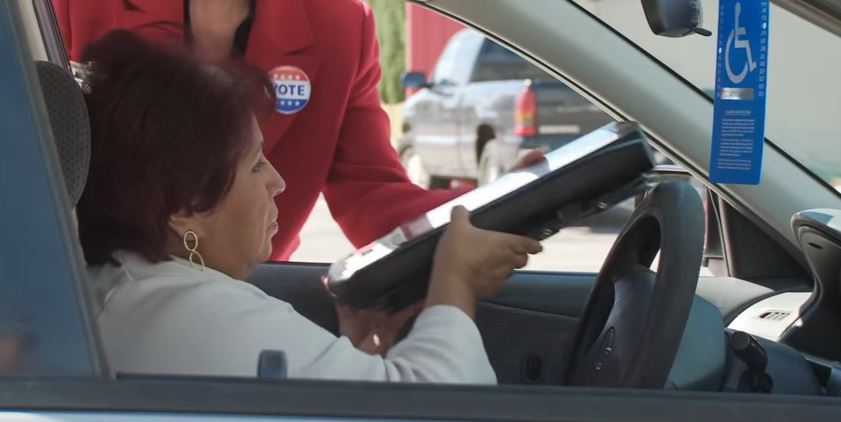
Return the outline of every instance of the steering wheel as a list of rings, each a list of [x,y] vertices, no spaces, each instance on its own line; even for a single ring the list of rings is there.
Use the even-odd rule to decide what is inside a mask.
[[[684,182],[665,182],[656,186],[643,200],[616,240],[598,276],[583,313],[575,338],[566,372],[566,385],[641,388],[664,388],[682,338],[695,293],[703,253],[705,218],[700,197],[693,187]],[[661,254],[657,272],[649,269],[659,250]]]

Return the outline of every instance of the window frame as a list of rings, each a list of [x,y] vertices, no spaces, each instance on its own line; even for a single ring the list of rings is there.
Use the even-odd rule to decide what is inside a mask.
[[[355,382],[291,381],[277,383],[232,379],[188,378],[150,379],[116,381],[76,380],[26,381],[0,381],[0,409],[33,412],[92,412],[111,415],[157,415],[162,419],[171,415],[200,414],[236,418],[247,415],[260,416],[288,416],[326,420],[347,419],[411,420],[554,421],[605,421],[645,420],[653,422],[683,420],[689,415],[695,420],[761,420],[769,422],[811,419],[818,420],[837,420],[841,413],[837,398],[725,393],[589,388],[555,386],[539,387],[507,386],[489,387],[424,384],[398,384]]]
[[[57,377],[99,376],[106,371],[95,334],[91,329],[88,296],[83,289],[83,268],[77,243],[74,239],[71,213],[47,116],[31,55],[26,47],[27,35],[21,7],[32,7],[31,2],[0,2],[0,92],[4,93],[0,105],[0,126],[7,135],[3,143],[6,151],[0,157],[0,193],[8,199],[0,209],[0,229],[4,234],[0,247],[0,253],[6,265],[0,265],[0,297],[4,298],[1,308],[9,315],[7,323],[17,324],[16,332],[26,332],[28,366],[4,375],[23,375]]]

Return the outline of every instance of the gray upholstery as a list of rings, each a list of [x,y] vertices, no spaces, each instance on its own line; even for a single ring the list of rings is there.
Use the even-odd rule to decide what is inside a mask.
[[[51,126],[64,177],[66,187],[72,206],[77,203],[84,189],[88,173],[90,161],[90,128],[88,115],[82,91],[70,73],[61,67],[51,63],[39,61],[35,63]]]
[[[578,323],[578,318],[490,303],[479,303],[477,307],[476,323],[482,335],[485,346],[499,382],[503,384],[560,384],[564,378],[568,354]],[[297,312],[334,334],[339,335],[339,325],[332,299],[319,279],[327,272],[327,265],[295,263],[267,263],[258,266],[248,278],[249,282],[265,291],[268,295],[292,304]],[[528,371],[529,366],[535,371]]]
[[[252,284],[263,290],[266,294],[291,304],[298,313],[336,335],[340,334],[339,329],[338,317],[335,311],[333,300],[321,281],[321,277],[327,274],[327,265],[296,263],[279,264],[271,263],[265,263],[257,267],[246,280]]]
[[[501,305],[480,302],[477,306],[476,323],[481,333],[490,362],[495,371],[499,384],[540,384],[559,385],[564,380],[569,350],[577,328],[579,319],[550,313],[533,311]]]

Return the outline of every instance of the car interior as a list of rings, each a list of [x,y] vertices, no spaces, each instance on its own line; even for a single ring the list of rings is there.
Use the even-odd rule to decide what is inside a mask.
[[[497,295],[478,305],[476,320],[500,385],[588,386],[667,389],[696,391],[841,396],[841,210],[802,210],[793,217],[791,227],[802,250],[794,251],[755,214],[719,187],[708,184],[702,196],[678,174],[654,166],[649,151],[641,153],[642,165],[633,165],[628,154],[599,150],[570,166],[562,166],[485,204],[484,226],[531,234],[548,226],[554,232],[603,207],[606,197],[615,203],[644,190],[644,197],[620,234],[599,274],[525,271],[515,272]],[[343,298],[361,305],[384,304],[395,307],[423,296],[433,236],[429,234],[395,246],[389,253],[403,257],[393,265],[383,265],[383,255],[371,262],[367,276],[337,280],[326,290],[321,278],[330,271],[330,264],[271,262],[260,265],[247,280],[274,297],[292,304],[297,311],[334,334],[340,334],[334,302]],[[90,151],[90,134],[82,92],[64,59],[46,42],[44,57],[32,66],[45,106],[71,209],[80,196],[85,182]],[[562,207],[578,213],[559,213],[559,203],[528,200],[530,190],[545,198],[537,184],[551,180],[550,188],[576,179],[576,190],[563,199]],[[651,136],[658,147],[663,138],[648,127],[639,127],[639,136]],[[86,291],[93,315],[103,292]],[[701,264],[713,270],[714,276],[698,277]],[[531,211],[525,215],[511,215],[516,204]],[[54,29],[41,32],[44,39],[55,39]],[[394,265],[408,271],[396,279]],[[609,175],[596,171],[601,168],[617,169]],[[118,378],[132,378],[132,374],[110,374]],[[682,156],[663,149],[680,162]]]
[[[829,359],[808,359],[789,346],[723,327],[728,314],[738,326],[750,330],[750,318],[784,327],[804,298],[805,286],[787,285],[782,288],[790,293],[777,294],[779,285],[762,286],[737,279],[703,278],[698,298],[695,293],[705,237],[703,205],[695,190],[688,183],[655,181],[632,219],[623,230],[599,276],[517,273],[498,296],[480,305],[476,319],[500,382],[517,384],[584,385],[712,390],[820,394],[830,381],[837,382],[839,367],[827,363],[840,352],[834,341],[809,342],[812,324],[838,324],[836,302],[839,280],[824,268],[821,280],[829,284],[818,291],[829,295],[813,299],[819,308],[798,330],[788,333],[800,347]],[[490,203],[510,209],[478,220],[490,229],[505,222],[509,231],[531,232],[542,219],[554,224],[555,231],[587,214],[563,219],[555,211],[563,208],[598,209],[598,194],[612,193],[603,180],[628,181],[628,171],[608,176],[594,170],[608,165],[618,169],[634,169],[627,154],[592,154],[569,172],[568,178],[537,178],[548,187],[536,191],[534,181]],[[46,62],[35,63],[70,198],[73,202],[79,198],[86,177],[90,137],[81,90],[65,68]],[[325,290],[321,279],[329,268],[323,265],[270,263],[260,266],[248,280],[272,296],[291,303],[301,313],[338,336],[338,324],[333,305],[335,292]],[[429,264],[434,237],[427,242],[411,242],[399,250],[406,257],[394,264],[375,267],[343,294],[347,300],[360,306],[385,305],[400,307],[423,296],[425,263]],[[798,225],[818,251],[836,252],[829,258],[821,255],[824,265],[840,258],[836,232],[816,218],[805,218]],[[534,190],[533,198],[546,198],[546,190],[568,182],[569,178],[585,181],[562,202],[541,204],[525,194]],[[510,205],[528,203],[531,210],[555,217],[513,216]],[[777,311],[751,315],[749,307],[765,310],[770,300]],[[661,249],[658,272],[649,269]],[[635,194],[627,189],[618,201]],[[395,271],[395,267],[407,268],[404,274]],[[393,285],[381,287],[376,284],[388,281]],[[91,292],[95,297],[105,292]]]

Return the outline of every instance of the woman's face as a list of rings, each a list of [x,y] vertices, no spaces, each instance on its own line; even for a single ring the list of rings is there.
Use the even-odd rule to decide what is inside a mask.
[[[198,235],[199,241],[198,251],[202,256],[207,266],[227,274],[234,278],[244,279],[254,267],[268,259],[272,250],[271,238],[278,232],[278,211],[273,198],[285,190],[285,183],[283,179],[262,153],[262,136],[256,119],[252,119],[250,147],[238,163],[235,177],[231,189],[214,210],[204,213],[187,216],[172,216],[171,225],[179,237],[178,246],[173,246],[176,250],[180,248],[178,255],[186,258],[189,254],[180,239],[187,230],[192,230]]]

